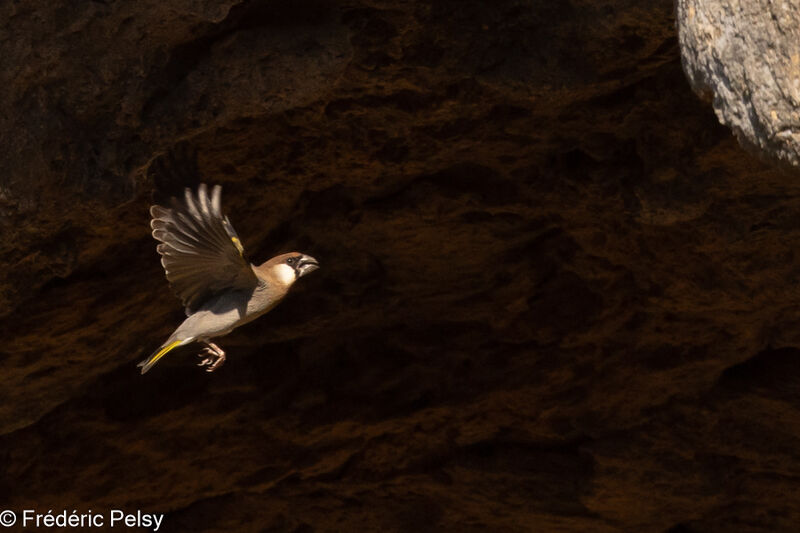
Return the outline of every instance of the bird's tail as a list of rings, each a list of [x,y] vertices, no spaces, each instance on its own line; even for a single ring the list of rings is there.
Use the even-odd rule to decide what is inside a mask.
[[[141,368],[141,374],[145,373],[151,368],[165,355],[173,349],[185,342],[181,340],[176,339],[171,341],[168,341],[146,359],[136,365]]]

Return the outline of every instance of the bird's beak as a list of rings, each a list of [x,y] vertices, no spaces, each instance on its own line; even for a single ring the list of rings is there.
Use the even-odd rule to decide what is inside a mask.
[[[319,268],[319,264],[316,259],[310,256],[303,255],[299,262],[297,266],[297,276],[298,278],[303,276],[318,269]]]

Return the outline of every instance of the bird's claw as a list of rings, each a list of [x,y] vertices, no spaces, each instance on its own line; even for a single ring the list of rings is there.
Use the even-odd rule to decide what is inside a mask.
[[[197,366],[206,366],[206,372],[212,372],[221,367],[225,360],[225,354],[217,352],[206,346],[201,353],[197,354],[199,357],[204,357],[198,364]]]

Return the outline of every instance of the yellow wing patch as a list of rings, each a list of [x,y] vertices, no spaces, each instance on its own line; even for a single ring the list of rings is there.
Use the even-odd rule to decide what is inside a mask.
[[[231,239],[236,248],[241,256],[243,256],[243,247],[238,237],[231,237]]]

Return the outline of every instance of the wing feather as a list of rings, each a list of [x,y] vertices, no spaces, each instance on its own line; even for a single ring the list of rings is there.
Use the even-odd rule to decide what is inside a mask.
[[[234,289],[253,289],[257,284],[257,279],[244,255],[241,243],[227,216],[223,215],[221,209],[221,186],[213,186],[210,196],[206,184],[200,184],[196,194],[187,188],[182,202],[174,198],[170,208],[158,205],[151,206],[151,225],[153,237],[161,243],[156,246],[170,286],[185,306],[187,314],[191,314],[210,298],[224,291]]]

